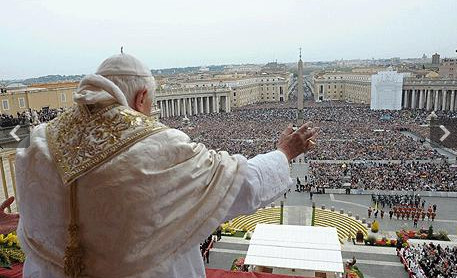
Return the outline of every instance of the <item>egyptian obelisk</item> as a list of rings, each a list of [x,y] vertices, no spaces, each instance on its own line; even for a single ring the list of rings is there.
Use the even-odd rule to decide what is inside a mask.
[[[304,106],[304,90],[303,69],[303,64],[301,54],[301,47],[300,49],[298,65],[298,74],[297,83],[298,81],[297,88],[297,126],[301,126],[304,122],[304,116],[303,112]]]

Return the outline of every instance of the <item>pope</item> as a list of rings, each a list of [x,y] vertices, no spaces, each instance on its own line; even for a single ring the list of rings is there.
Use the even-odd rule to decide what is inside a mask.
[[[224,151],[217,152],[191,140],[185,133],[166,126],[150,117],[156,84],[149,68],[131,55],[122,53],[111,57],[102,62],[95,74],[89,74],[83,78],[74,94],[75,105],[50,122],[37,125],[30,134],[30,147],[18,150],[16,161],[17,185],[20,214],[18,233],[22,247],[26,254],[23,277],[205,277],[205,270],[198,245],[223,222],[239,215],[251,213],[281,196],[292,184],[289,174],[289,161],[313,147],[316,141],[317,131],[309,122],[294,131],[291,125],[283,131],[276,145],[277,150],[248,159],[240,155],[231,155]]]

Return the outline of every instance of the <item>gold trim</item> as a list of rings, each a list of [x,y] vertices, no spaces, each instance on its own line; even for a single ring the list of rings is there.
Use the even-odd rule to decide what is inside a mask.
[[[83,175],[97,167],[134,144],[148,136],[168,128],[151,118],[129,108],[117,104],[113,104],[91,113],[84,107],[78,106],[71,108],[49,123],[46,128],[46,135],[50,151],[62,179],[65,185],[70,184]]]

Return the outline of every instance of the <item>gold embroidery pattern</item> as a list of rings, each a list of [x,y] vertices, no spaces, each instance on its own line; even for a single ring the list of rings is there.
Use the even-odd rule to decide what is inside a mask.
[[[144,138],[150,135],[166,129],[167,127],[147,116],[132,109],[117,104],[113,104],[92,113],[84,106],[75,106],[61,114],[59,117],[48,123],[46,133],[49,148],[64,183],[68,185],[79,177],[102,164],[107,160]]]

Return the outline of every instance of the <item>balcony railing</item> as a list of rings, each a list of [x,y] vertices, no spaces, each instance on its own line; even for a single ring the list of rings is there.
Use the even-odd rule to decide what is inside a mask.
[[[2,183],[2,187],[3,189],[0,195],[0,203],[2,202],[11,196],[15,196],[15,202],[11,206],[7,208],[8,212],[18,212],[18,205],[16,195],[16,190],[15,167],[15,163],[16,153],[13,149],[12,151],[2,151],[0,155],[0,161],[1,163],[0,168]]]

